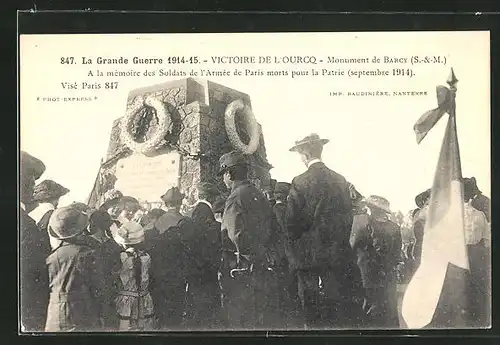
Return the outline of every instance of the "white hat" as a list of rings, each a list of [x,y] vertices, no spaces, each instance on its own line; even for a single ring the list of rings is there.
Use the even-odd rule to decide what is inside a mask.
[[[133,245],[138,244],[144,241],[145,236],[144,235],[144,229],[138,222],[128,221],[123,224],[118,230],[116,234],[116,241],[120,244],[129,245]]]

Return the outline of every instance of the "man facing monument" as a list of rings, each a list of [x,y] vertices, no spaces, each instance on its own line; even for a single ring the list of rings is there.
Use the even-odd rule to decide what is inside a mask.
[[[176,330],[183,329],[185,319],[184,315],[186,311],[186,284],[189,276],[193,271],[193,246],[191,245],[193,241],[195,228],[193,223],[189,218],[182,216],[179,212],[184,196],[177,187],[172,187],[161,197],[168,211],[156,221],[153,229],[147,231],[145,243],[152,260],[152,270],[155,280],[151,291],[156,308],[158,319],[158,329],[163,330]]]
[[[205,329],[209,328],[220,327],[220,291],[218,279],[218,271],[221,259],[221,245],[220,223],[217,222],[214,216],[213,206],[220,193],[217,187],[213,184],[206,182],[197,185],[199,199],[192,212],[191,217],[196,224],[196,236],[200,243],[200,252],[194,254],[199,256],[198,260],[201,264],[196,273],[192,275],[189,285],[189,299],[192,306],[189,324],[197,328]]]
[[[349,240],[353,218],[348,182],[343,176],[329,169],[321,160],[323,146],[330,140],[321,138],[316,134],[312,134],[296,142],[290,151],[299,153],[303,162],[307,167],[307,171],[293,179],[287,205],[287,232],[292,245],[291,268],[296,270],[298,278],[298,288],[308,328],[334,328],[355,326],[359,306],[354,302],[360,289],[360,277],[354,254],[349,244]],[[324,288],[324,298],[320,294],[320,279]]]
[[[248,181],[248,169],[247,162],[244,156],[238,152],[234,151],[222,155],[220,159],[220,175],[223,175],[224,183],[231,191],[227,199],[223,216],[222,229],[227,231],[229,239],[234,243],[237,253],[237,268],[231,271],[239,286],[234,285],[230,287],[238,289],[239,299],[231,299],[228,318],[230,328],[248,329],[265,328],[274,328],[277,320],[273,314],[272,302],[277,302],[277,296],[273,295],[271,286],[276,279],[272,270],[271,247],[273,214],[271,207],[264,194]]]

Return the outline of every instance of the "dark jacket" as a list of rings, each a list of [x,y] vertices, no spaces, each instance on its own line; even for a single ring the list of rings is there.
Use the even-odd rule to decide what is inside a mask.
[[[348,185],[344,177],[326,167],[321,161],[311,165],[306,172],[293,179],[287,205],[287,232],[292,244],[293,259],[291,263],[292,267],[299,269],[309,269],[317,267],[337,267],[341,270],[345,269],[355,262],[354,254],[350,246],[349,241],[353,219],[352,208]]]
[[[372,272],[377,269],[374,264],[373,251],[374,253],[373,243],[373,239],[371,236],[368,225],[370,217],[367,213],[358,212],[360,213],[354,215],[350,243],[357,256],[357,263],[360,270],[362,282],[365,288],[369,288],[373,286]]]
[[[290,246],[288,242],[287,232],[286,225],[286,215],[287,207],[286,203],[277,203],[273,206],[273,210],[275,215],[276,223],[277,227],[275,244],[278,263],[281,267],[286,267],[288,270],[288,258],[292,255],[290,250]]]
[[[251,262],[260,265],[267,265],[269,262],[269,256],[272,251],[273,212],[269,203],[264,194],[247,180],[236,183],[233,187],[231,193],[227,199],[223,216],[222,229],[227,230],[228,237],[235,245],[237,251],[245,258]]]
[[[35,222],[22,208],[20,211],[20,284],[19,288],[20,292],[21,318],[21,330],[27,332],[40,331],[44,330],[46,320],[49,295],[48,280],[48,273],[45,261],[50,252],[50,246],[47,234],[40,231]]]
[[[102,243],[95,239],[89,236],[89,241],[97,256],[102,264],[102,271],[105,278],[104,285],[105,290],[108,301],[108,306],[107,310],[108,314],[104,316],[104,327],[108,330],[114,330],[118,329],[118,319],[116,314],[115,301],[118,292],[115,285],[116,277],[121,267],[120,253],[123,249],[116,243],[114,239],[108,239]]]
[[[211,208],[207,204],[200,202],[195,207],[192,212],[192,219],[197,224],[199,247],[200,251],[192,254],[199,255],[198,261],[202,263],[202,267],[200,267],[198,279],[200,278],[199,282],[203,283],[204,281],[217,283],[217,272],[221,259],[222,240],[221,237],[221,224],[216,221]]]
[[[190,219],[173,210],[169,210],[155,222],[154,228],[146,231],[145,240],[145,246],[152,259],[152,269],[160,287],[163,282],[172,285],[183,284],[187,277],[192,274],[198,267],[197,256],[192,254],[199,249],[198,241],[196,237],[196,224]]]
[[[401,250],[402,244],[400,227],[395,223],[389,220],[383,221],[370,217],[369,225],[373,240],[374,258],[379,270],[379,275],[375,279],[374,283],[380,286],[384,286],[387,284],[395,284],[395,271],[397,263],[402,259]]]
[[[420,265],[422,250],[425,226],[425,215],[421,213],[427,211],[420,209],[414,216],[413,226],[413,230],[415,237],[414,253],[415,263],[415,267],[418,267]]]
[[[108,313],[109,300],[106,294],[105,283],[106,278],[102,271],[102,262],[91,246],[90,241],[72,239],[64,241],[54,250],[46,260],[49,273],[50,298],[47,321],[45,330],[49,332],[90,331],[96,331],[103,325],[99,323]]]

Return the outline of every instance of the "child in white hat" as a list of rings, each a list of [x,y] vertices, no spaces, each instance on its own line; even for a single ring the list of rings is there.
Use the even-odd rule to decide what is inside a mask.
[[[116,299],[116,307],[117,313],[120,319],[119,331],[137,331],[152,330],[154,326],[154,312],[153,301],[149,289],[150,281],[151,259],[149,255],[142,247],[144,240],[144,230],[141,225],[132,221],[124,223],[118,230],[116,236],[117,242],[123,247],[123,251],[120,253],[121,267],[117,277],[118,289],[118,295]]]

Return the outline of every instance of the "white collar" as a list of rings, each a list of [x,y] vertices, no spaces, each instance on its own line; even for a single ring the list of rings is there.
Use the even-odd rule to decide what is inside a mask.
[[[276,200],[275,205],[279,204],[283,204],[283,201],[279,200]]]
[[[43,217],[48,212],[55,209],[54,205],[50,203],[40,203],[36,208],[29,213],[29,216],[33,219],[34,219],[37,224]]]
[[[307,164],[307,168],[310,168],[313,164],[321,162],[321,159],[314,159],[310,161]]]
[[[206,200],[202,199],[201,199],[197,202],[199,203],[203,203],[209,206],[211,210],[212,208],[212,204]]]

